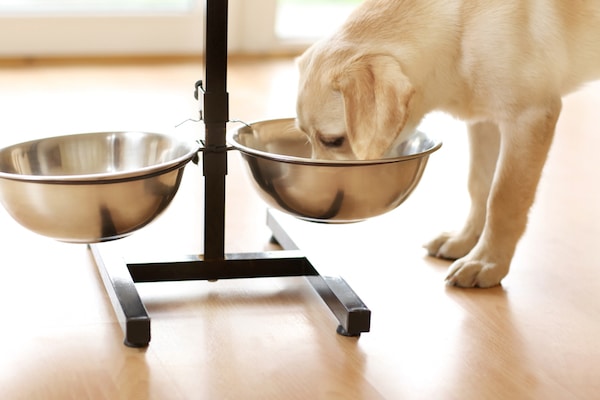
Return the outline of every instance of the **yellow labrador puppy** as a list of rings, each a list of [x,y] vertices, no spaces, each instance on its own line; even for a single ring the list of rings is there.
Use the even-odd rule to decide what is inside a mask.
[[[413,130],[425,114],[433,110],[443,110],[468,122],[472,156],[469,183],[472,206],[464,227],[457,234],[442,234],[425,246],[431,255],[456,260],[451,266],[447,278],[448,284],[465,287],[491,287],[499,284],[506,275],[518,241],[526,227],[528,212],[533,200],[561,108],[561,96],[578,88],[583,82],[600,78],[600,0],[365,0],[334,35],[312,46],[299,60],[300,76],[297,109],[298,126],[309,135],[315,157],[335,159],[375,159],[384,156],[387,150]]]

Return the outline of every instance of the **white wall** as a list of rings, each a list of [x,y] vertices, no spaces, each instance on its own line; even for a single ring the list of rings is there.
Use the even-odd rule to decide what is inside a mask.
[[[8,15],[0,16],[0,57],[69,56],[103,55],[194,54],[202,54],[204,42],[204,14],[205,0],[197,0],[197,4],[191,12],[184,14],[110,15],[54,15],[42,16]],[[234,52],[259,53],[278,51],[288,47],[277,42],[274,32],[277,0],[229,0],[229,49]]]
[[[109,54],[113,55],[128,54],[182,54],[200,52],[203,42],[203,19],[201,10],[196,10],[188,15],[103,17],[85,16],[72,17],[68,16],[36,17],[0,17],[0,56],[9,57],[93,55]]]

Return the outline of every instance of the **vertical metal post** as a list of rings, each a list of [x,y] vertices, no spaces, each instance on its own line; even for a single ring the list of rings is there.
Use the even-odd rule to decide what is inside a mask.
[[[227,87],[227,52],[228,0],[206,0],[205,70],[204,97],[205,147],[203,153],[203,171],[205,179],[204,232],[204,257],[209,260],[224,259],[225,225],[225,177],[227,173],[226,124],[229,119],[229,109]]]

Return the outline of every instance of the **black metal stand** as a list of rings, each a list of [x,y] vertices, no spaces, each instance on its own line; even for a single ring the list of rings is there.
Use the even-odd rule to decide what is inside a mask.
[[[267,222],[275,238],[285,250],[263,253],[226,254],[224,249],[225,235],[225,179],[227,172],[226,124],[229,120],[227,84],[227,26],[228,4],[227,0],[206,0],[206,11],[205,80],[196,84],[196,94],[202,88],[204,102],[205,144],[202,161],[205,184],[204,225],[204,255],[180,256],[165,258],[169,261],[145,262],[128,262],[97,244],[89,245],[118,318],[125,334],[124,342],[127,346],[138,347],[148,346],[150,339],[150,319],[134,284],[140,282],[148,282],[276,277],[305,276],[339,321],[338,333],[347,336],[357,336],[370,330],[370,311],[344,280],[338,277],[322,277],[308,260],[300,253],[293,241],[269,212]]]

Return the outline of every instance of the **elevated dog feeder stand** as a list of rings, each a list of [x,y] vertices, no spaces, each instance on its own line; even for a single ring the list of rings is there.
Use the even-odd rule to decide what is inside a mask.
[[[196,96],[203,95],[205,134],[202,162],[205,188],[204,217],[204,254],[169,258],[165,261],[150,262],[130,262],[96,244],[89,245],[125,336],[124,344],[133,347],[146,347],[151,339],[150,318],[135,286],[139,282],[150,282],[272,277],[304,276],[324,301],[339,322],[337,333],[347,336],[357,336],[370,330],[370,311],[342,278],[321,276],[307,258],[303,256],[289,236],[270,212],[267,216],[267,224],[272,231],[273,238],[285,249],[277,252],[230,254],[225,254],[225,180],[227,172],[226,124],[229,120],[227,84],[227,44],[228,2],[224,0],[206,0],[205,44],[205,80],[196,84]]]

